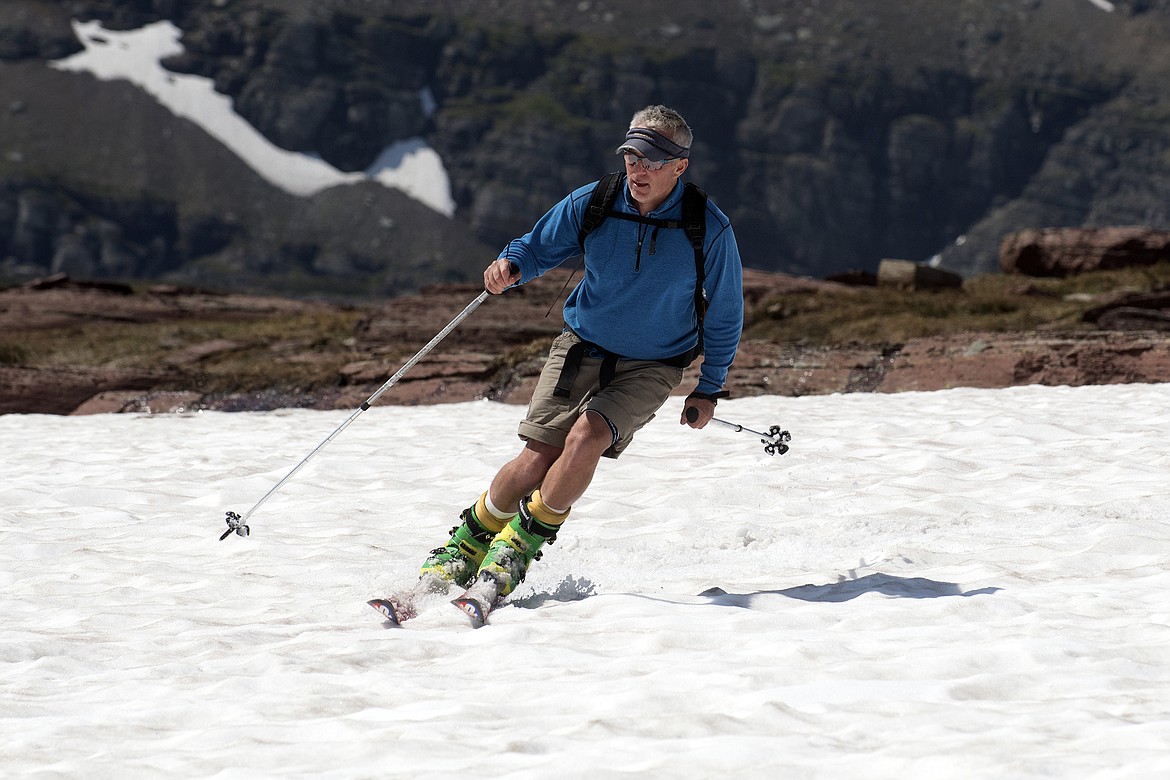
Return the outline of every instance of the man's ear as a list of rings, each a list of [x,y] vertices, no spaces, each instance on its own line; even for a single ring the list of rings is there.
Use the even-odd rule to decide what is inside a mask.
[[[686,171],[689,166],[689,158],[680,158],[678,161],[678,165],[675,176],[680,177]]]

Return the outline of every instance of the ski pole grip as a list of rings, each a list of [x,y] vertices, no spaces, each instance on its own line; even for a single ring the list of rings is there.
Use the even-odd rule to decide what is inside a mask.
[[[699,417],[699,410],[694,407],[690,407],[686,410],[685,414],[687,421],[692,423],[696,421]]]

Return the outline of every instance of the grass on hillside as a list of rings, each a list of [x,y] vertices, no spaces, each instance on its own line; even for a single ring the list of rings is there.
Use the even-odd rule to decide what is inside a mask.
[[[216,318],[146,323],[105,323],[40,330],[19,334],[20,345],[0,337],[0,362],[52,369],[86,366],[159,376],[159,389],[191,389],[189,375],[196,374],[203,392],[243,392],[270,389],[297,391],[337,385],[341,366],[364,356],[355,349],[355,331],[367,312],[346,309],[294,314],[281,314],[262,319]],[[175,387],[168,386],[167,375],[179,373],[173,361],[187,349],[222,340],[236,345],[180,367],[184,376]]]
[[[1155,266],[1088,273],[1063,279],[991,274],[966,279],[962,289],[912,292],[885,288],[853,288],[839,293],[825,292],[790,294],[767,299],[748,314],[745,337],[778,342],[830,347],[847,344],[898,344],[912,338],[947,336],[971,332],[1075,332],[1094,328],[1082,320],[1084,312],[1105,302],[1114,294],[1131,291],[1142,292],[1170,288],[1170,261]]]
[[[64,370],[85,366],[158,377],[157,389],[191,389],[192,377],[202,392],[309,391],[340,385],[340,369],[348,363],[369,358],[358,337],[359,326],[370,312],[356,308],[315,310],[253,317],[202,315],[202,319],[146,323],[102,322],[0,335],[0,364]],[[1073,333],[1094,328],[1082,320],[1083,313],[1123,291],[1143,292],[1170,288],[1170,262],[1150,267],[1091,273],[1059,280],[995,274],[968,279],[961,290],[914,292],[880,288],[858,288],[779,295],[765,300],[748,312],[745,338],[826,348],[850,344],[889,345],[915,338],[985,332],[1030,332]],[[544,341],[515,348],[500,356],[501,366],[512,367],[538,359],[548,346]],[[174,361],[187,350],[219,340],[233,345],[175,367]]]

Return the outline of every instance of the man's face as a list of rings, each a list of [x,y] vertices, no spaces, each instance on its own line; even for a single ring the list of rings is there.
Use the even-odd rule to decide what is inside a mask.
[[[649,170],[644,163],[644,159],[632,152],[627,152],[624,156],[628,190],[633,200],[638,204],[640,212],[645,215],[659,207],[674,188],[676,183],[688,166],[689,162],[686,158],[668,160],[657,170]]]

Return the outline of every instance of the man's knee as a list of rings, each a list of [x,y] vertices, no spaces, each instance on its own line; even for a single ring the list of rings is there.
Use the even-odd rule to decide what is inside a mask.
[[[546,443],[527,439],[518,459],[528,469],[545,472],[560,456],[563,449]]]
[[[588,410],[576,422],[568,434],[565,447],[566,451],[579,451],[600,454],[612,446],[617,437],[617,433],[612,424],[604,415],[593,410]]]

